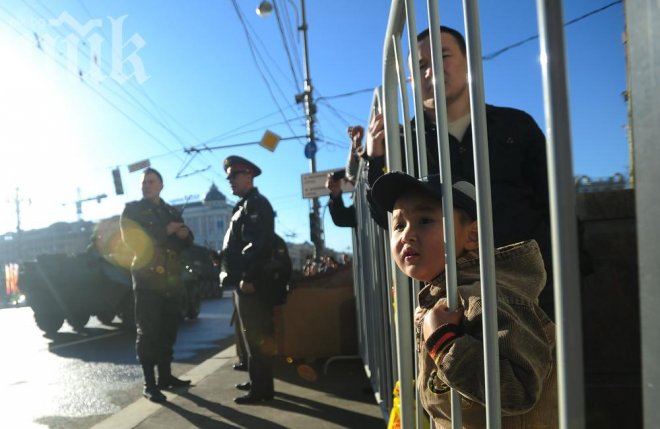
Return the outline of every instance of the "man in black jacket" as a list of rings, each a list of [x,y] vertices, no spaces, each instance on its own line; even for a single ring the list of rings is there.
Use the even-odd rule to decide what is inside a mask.
[[[121,233],[124,241],[134,254],[131,269],[134,290],[136,326],[137,330],[136,349],[138,359],[142,367],[144,378],[144,396],[151,401],[160,403],[167,400],[161,390],[188,386],[191,381],[175,378],[171,372],[171,364],[178,328],[182,318],[181,307],[185,291],[181,276],[180,252],[191,245],[193,241],[193,234],[184,223],[179,211],[162,200],[160,194],[163,188],[162,176],[156,169],[148,168],[143,173],[142,188],[143,200],[127,203],[120,219]],[[158,384],[155,379],[155,369],[156,365],[158,369]]]
[[[274,240],[274,212],[268,200],[260,194],[253,182],[254,178],[261,174],[261,169],[251,162],[239,156],[230,156],[224,160],[224,168],[233,193],[240,198],[233,210],[233,215],[223,243],[223,284],[235,286],[234,298],[242,343],[248,355],[248,371],[250,380],[236,385],[237,389],[247,391],[246,395],[233,399],[237,404],[251,404],[272,399],[274,394],[272,357],[274,352],[273,325],[273,307],[268,289],[270,284],[264,275],[262,268],[270,259]]]
[[[554,309],[551,276],[551,250],[549,230],[549,207],[545,139],[543,133],[530,115],[517,109],[487,105],[486,110],[492,195],[494,240],[497,247],[529,239],[535,239],[540,246],[549,280],[540,296],[540,305],[550,317],[554,319]],[[452,175],[475,184],[466,47],[465,40],[457,30],[442,26],[441,37],[451,167]],[[429,30],[425,30],[418,35],[419,64],[427,150],[428,174],[438,174],[437,128],[435,123],[434,88]],[[369,183],[373,184],[383,173],[385,165],[384,122],[382,114],[374,117],[369,128],[371,138],[367,147],[367,157],[369,161]]]

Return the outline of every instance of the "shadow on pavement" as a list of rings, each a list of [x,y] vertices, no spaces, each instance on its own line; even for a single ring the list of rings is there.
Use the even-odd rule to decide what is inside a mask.
[[[185,409],[173,403],[167,402],[163,406],[178,414],[187,420],[196,427],[204,429],[207,428],[243,428],[286,429],[286,427],[273,422],[250,414],[250,407],[245,410],[249,412],[241,412],[233,408],[214,402],[207,400],[188,391],[179,393],[179,396],[188,400],[222,418],[222,421],[200,414]],[[237,424],[232,424],[225,421],[234,422]]]

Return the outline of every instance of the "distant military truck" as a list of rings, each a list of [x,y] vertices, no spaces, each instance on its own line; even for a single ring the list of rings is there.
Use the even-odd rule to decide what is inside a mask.
[[[90,252],[71,255],[61,254],[39,255],[35,261],[24,262],[20,265],[19,278],[19,287],[26,296],[28,304],[33,308],[36,325],[47,334],[52,334],[58,331],[65,320],[74,329],[81,330],[87,323],[91,315],[95,315],[103,323],[111,323],[118,314],[126,326],[134,325],[134,315],[131,282],[129,272],[111,264],[98,255]]]
[[[182,252],[182,261],[188,272],[188,277],[192,276],[198,283],[200,287],[200,294],[202,299],[215,298],[222,297],[223,290],[219,280],[220,268],[217,258],[217,252],[208,248],[194,244],[190,247]]]
[[[94,252],[84,252],[72,255],[60,254],[39,255],[36,260],[20,264],[19,279],[19,287],[26,296],[28,304],[33,308],[36,325],[47,334],[53,334],[59,330],[65,320],[74,330],[82,330],[93,314],[104,324],[111,324],[117,315],[124,326],[130,329],[134,327],[134,304],[130,272],[126,269],[116,265]],[[209,286],[206,282],[210,280],[201,273],[209,270],[206,259],[184,254],[184,262],[181,267],[186,293],[181,310],[182,317],[193,319],[197,318],[200,312],[202,295],[202,289]]]
[[[119,227],[119,216],[115,216],[99,223],[95,228],[90,244],[85,252],[71,255],[62,254],[39,255],[36,260],[21,263],[19,268],[18,287],[26,296],[27,303],[32,307],[37,326],[48,334],[56,333],[66,321],[73,329],[82,330],[93,314],[104,324],[111,324],[118,316],[124,326],[130,329],[134,328],[134,302],[131,277],[129,269],[134,254],[123,244]],[[182,278],[187,292],[182,303],[181,315],[193,319],[199,316],[202,298],[222,295],[219,285],[218,269],[211,260],[214,251],[197,245],[182,251]]]

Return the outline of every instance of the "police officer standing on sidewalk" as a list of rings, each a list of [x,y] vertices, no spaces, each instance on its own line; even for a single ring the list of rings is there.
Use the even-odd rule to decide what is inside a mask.
[[[168,399],[160,390],[188,386],[191,381],[175,378],[171,372],[171,363],[173,356],[173,349],[182,315],[181,310],[185,291],[181,276],[180,251],[190,246],[193,241],[193,234],[185,224],[179,211],[161,200],[160,195],[163,188],[162,175],[156,169],[148,168],[144,170],[142,182],[143,200],[128,203],[121,216],[121,229],[123,240],[134,253],[131,269],[135,300],[135,312],[137,332],[136,347],[137,357],[142,367],[144,378],[144,396],[151,401],[161,403]],[[155,367],[158,367],[158,383],[155,378]]]
[[[239,156],[229,156],[224,161],[224,168],[233,193],[240,198],[233,210],[233,216],[224,240],[223,251],[223,284],[235,286],[234,299],[242,342],[248,356],[248,371],[250,380],[234,387],[249,393],[234,399],[237,404],[251,404],[272,399],[274,394],[272,357],[274,353],[273,324],[273,306],[269,299],[269,283],[262,270],[265,263],[270,260],[274,238],[274,213],[271,205],[267,199],[259,193],[253,182],[254,177],[261,175],[261,170],[253,163]]]

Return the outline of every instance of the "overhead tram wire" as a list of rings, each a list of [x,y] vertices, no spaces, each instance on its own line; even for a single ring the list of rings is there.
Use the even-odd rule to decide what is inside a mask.
[[[538,34],[528,37],[491,53],[486,55],[483,55],[482,58],[485,61],[491,60],[512,49],[519,47],[524,44],[535,40],[539,38]],[[573,24],[604,11],[605,10],[611,7],[622,3],[622,0],[617,0],[610,3],[599,8],[595,9],[580,16],[570,20],[564,23],[564,27],[566,27]]]
[[[252,40],[246,23],[240,8],[237,3],[237,0],[232,0],[232,3],[245,33],[253,60],[261,77],[269,92],[273,101],[286,123],[292,135],[296,135],[288,121],[288,119],[274,94],[269,82],[259,64],[255,50],[254,42]],[[280,88],[275,84],[276,87]]]
[[[259,58],[266,69],[268,74],[283,97],[286,93],[281,89],[277,83],[279,81],[270,70],[269,65],[273,65],[275,69],[282,78],[282,81],[290,83],[295,91],[298,90],[296,82],[289,82],[289,75],[282,69],[277,61],[271,56],[271,50],[266,45],[255,30],[245,18],[242,12],[239,8],[243,20],[241,23],[249,35],[250,41],[252,43]],[[269,61],[264,60],[263,55],[267,57]],[[259,44],[261,46],[262,50],[257,49]],[[288,97],[283,98],[288,100]],[[291,104],[288,101],[287,104]],[[257,43],[254,42],[255,39]]]
[[[279,31],[282,41],[285,52],[288,60],[289,66],[291,70],[294,84],[296,87],[296,92],[301,92],[298,83],[303,81],[302,77],[297,75],[294,65],[289,45],[284,31],[283,24],[279,11],[277,4],[279,3],[274,1],[273,6],[275,13]]]
[[[130,80],[130,84],[141,93],[143,97],[147,99],[150,103],[158,112],[161,116],[161,120],[162,119],[166,120],[168,118],[172,121],[173,121],[195,141],[198,142],[202,140],[197,136],[188,128],[169,112],[160,106],[151,98],[142,85],[136,85],[134,81]],[[78,1],[85,12],[90,19],[94,19],[93,18],[89,10],[85,5],[83,0],[78,0]],[[209,156],[213,157],[216,161],[220,161],[213,153],[209,153]],[[149,158],[152,159],[159,156],[151,157]],[[165,115],[167,118],[164,118]],[[218,177],[222,177],[218,175]]]
[[[258,127],[231,134],[225,133],[208,139],[200,143],[202,145],[211,143],[222,140],[225,140],[241,136],[242,135],[253,133],[258,131],[262,131],[265,129],[270,129],[276,126],[285,124],[286,122],[277,122],[278,123],[273,123],[262,125]],[[299,117],[286,121],[290,122],[301,119],[304,119],[304,117]]]
[[[343,115],[347,116],[361,123],[365,122],[369,119],[368,118],[355,116],[354,114],[350,113],[335,107],[331,105],[325,100],[323,100],[321,104],[325,105],[326,106],[337,115],[343,119]],[[353,121],[345,121],[349,124]]]
[[[166,126],[140,101],[132,94],[125,89],[124,85],[120,85],[113,79],[109,79],[112,81],[128,96],[132,99],[135,105],[153,120],[165,128]],[[39,11],[26,0],[22,0],[37,16],[45,21],[50,20],[43,13]],[[35,0],[46,12],[55,17],[54,12],[50,9],[44,3],[39,0]],[[108,69],[112,69],[112,67],[103,56],[100,60]],[[95,60],[88,55],[84,50],[82,53],[90,63]],[[58,35],[62,37],[67,37],[61,31],[55,30]],[[129,80],[130,84],[135,85],[133,81]],[[87,14],[93,19],[87,9]],[[81,78],[84,79],[86,75],[82,75]],[[109,90],[112,91],[109,87],[104,87]],[[113,93],[120,97],[117,93],[113,91]],[[131,103],[125,100],[129,106]],[[34,32],[35,36],[38,33]],[[84,40],[82,45],[85,45]]]
[[[171,135],[178,141],[182,151],[187,146],[179,135],[173,130],[169,124],[165,124],[162,117],[159,118],[151,111],[134,95],[127,90],[125,85],[121,85],[114,79],[110,79],[121,91],[128,96],[139,109],[149,118]],[[135,88],[138,88],[142,94],[157,110],[161,115],[166,114],[191,135],[196,142],[200,140],[188,130],[169,113],[156,103],[146,92],[143,87],[136,87],[133,81],[129,79],[129,83]],[[48,18],[46,17],[25,0],[22,1],[38,16],[48,22]],[[108,86],[102,86],[107,90],[126,103],[131,106],[131,102],[127,100]],[[48,13],[54,17],[54,12],[40,0],[36,2]],[[103,57],[99,59],[111,70],[112,66]],[[87,53],[83,51],[83,54],[90,62],[95,61]],[[89,10],[85,7],[85,11],[90,18],[93,19]],[[62,32],[55,30],[61,37],[66,37]],[[88,85],[82,74],[81,79]],[[33,31],[34,35],[38,33]],[[29,31],[31,30],[24,25]]]
[[[249,121],[239,126],[223,132],[223,133],[217,135],[206,140],[203,142],[215,141],[228,136],[235,132],[240,130],[255,123],[276,115],[280,114],[279,110],[255,119]],[[277,125],[292,121],[288,119],[284,122],[278,122]],[[294,106],[288,106],[287,109],[294,109]],[[301,117],[298,117],[291,120],[296,120]]]
[[[0,15],[0,21],[4,22],[4,23],[18,35],[22,37],[26,37],[23,33],[10,22]],[[168,152],[156,155],[149,156],[150,159],[154,159],[159,158],[166,156],[170,156],[181,150],[177,149],[173,150],[172,149],[165,147],[168,151]],[[98,167],[106,170],[110,169],[115,167],[114,163],[112,166]],[[0,5],[0,9],[2,9],[9,14],[15,18],[17,18],[13,14],[9,13],[5,8]],[[57,59],[51,57],[51,60],[57,61]]]
[[[163,117],[163,113],[167,115],[172,119],[192,137],[195,142],[200,140],[172,115],[156,103],[146,92],[142,86],[137,86],[133,80],[128,81],[130,85],[139,90],[142,95],[147,99],[160,115],[160,119],[132,94],[126,89],[124,85],[120,85],[115,79],[110,79],[114,83],[140,107],[146,115],[168,132],[178,141],[183,150],[186,146],[181,137],[173,131],[170,125],[163,123],[167,120]],[[54,12],[40,0],[36,0],[50,15],[55,16]],[[94,19],[89,11],[82,2],[82,0],[79,0],[81,3],[85,12],[90,19]],[[47,19],[24,0],[23,0],[35,13],[43,19]],[[113,67],[103,58],[100,59],[110,70]],[[120,99],[122,97],[113,91]],[[87,57],[91,62],[92,60],[88,55]],[[57,32],[62,36],[64,36],[61,32]]]
[[[178,152],[184,152],[180,149],[173,150],[161,142],[161,139],[158,138],[136,121],[128,115],[115,104],[89,84],[83,80],[83,84],[84,84],[110,106],[124,116],[131,122],[143,131],[148,136],[152,138],[157,143],[168,151],[167,155],[175,154]],[[60,66],[67,72],[75,77],[79,77],[57,58],[46,54],[46,56]],[[0,19],[11,27],[18,34],[23,37],[26,36],[12,24],[5,20],[4,18],[0,17]],[[6,12],[8,12],[4,7],[0,5],[0,9],[2,9]],[[176,155],[179,160],[183,161],[183,159],[177,155]],[[9,14],[16,18],[13,14]]]
[[[282,81],[290,83],[294,91],[298,91],[298,86],[297,82],[289,82],[290,75],[283,71],[278,62],[271,56],[271,51],[259,36],[258,32],[250,25],[249,21],[245,19],[242,11],[239,6],[237,10],[242,18],[241,22],[249,42],[254,48],[255,53],[259,60],[261,65],[265,68],[266,72],[284,100],[288,100],[289,98],[278,83],[281,79],[277,79],[271,71],[269,65],[273,65],[275,69],[282,78]],[[264,54],[268,58],[269,62],[264,59]],[[291,106],[291,102],[287,101],[287,105]],[[260,44],[262,49],[258,49]],[[238,7],[236,3],[235,8]]]
[[[375,87],[370,87],[372,88],[366,88],[345,93],[329,96],[320,96],[315,99],[318,101],[335,99],[348,97],[360,94],[370,92],[368,93],[373,93]]]
[[[299,54],[299,37],[297,40],[291,30],[293,26],[290,19],[290,13],[288,8],[287,1],[283,1],[284,8],[283,6],[285,21],[286,21],[284,26],[287,31],[287,33],[290,43],[295,47],[296,47],[293,51],[295,58],[294,65],[296,66],[298,73],[301,77],[303,74],[302,65],[303,63]],[[294,11],[296,14],[296,25],[295,27],[298,32],[299,29],[298,14],[297,9]],[[275,4],[276,0],[273,0]],[[299,36],[299,33],[295,33]],[[279,3],[279,0],[276,1]]]
[[[182,148],[181,152],[186,146],[180,137],[173,131],[169,125],[164,124],[162,120],[157,118],[154,114],[137,99],[134,95],[127,91],[123,85],[119,85],[114,79],[111,79],[121,90],[133,100],[133,105],[137,105],[145,115],[169,133],[178,141]],[[134,123],[137,123],[115,104],[105,97],[101,95],[100,91],[95,90],[87,81],[80,70],[78,75],[82,82],[100,96],[113,107]],[[121,95],[107,86],[101,86],[131,107],[132,103],[128,101]],[[38,16],[45,20],[49,20],[44,15],[24,0],[22,1]],[[43,3],[37,0],[40,5],[50,14],[54,16],[54,13]],[[94,60],[84,52],[83,53],[90,62]],[[66,36],[59,31],[55,30],[62,38]],[[37,33],[24,25],[24,27],[36,35]],[[162,142],[158,141],[153,134],[148,133],[163,146]],[[58,64],[70,71],[66,65]],[[144,126],[138,125],[142,129],[144,130]],[[106,66],[109,66],[106,60],[105,62]],[[206,179],[211,182],[209,178]]]
[[[166,149],[170,150],[171,149],[161,143],[157,137],[143,127],[133,119],[128,116],[112,102],[102,94],[86,82],[83,79],[82,83],[94,92],[112,107],[120,113],[125,116],[149,136],[151,137]],[[79,76],[71,70],[56,57],[49,55],[44,51],[42,51],[48,59],[49,58],[59,65],[67,72],[74,76],[74,77],[79,78]],[[11,26],[20,36],[25,37],[25,34],[22,33],[12,25]],[[0,5],[0,9],[2,9],[13,17],[16,18],[16,17]],[[25,27],[28,31],[32,31],[29,28]],[[8,21],[3,21],[6,23]]]

